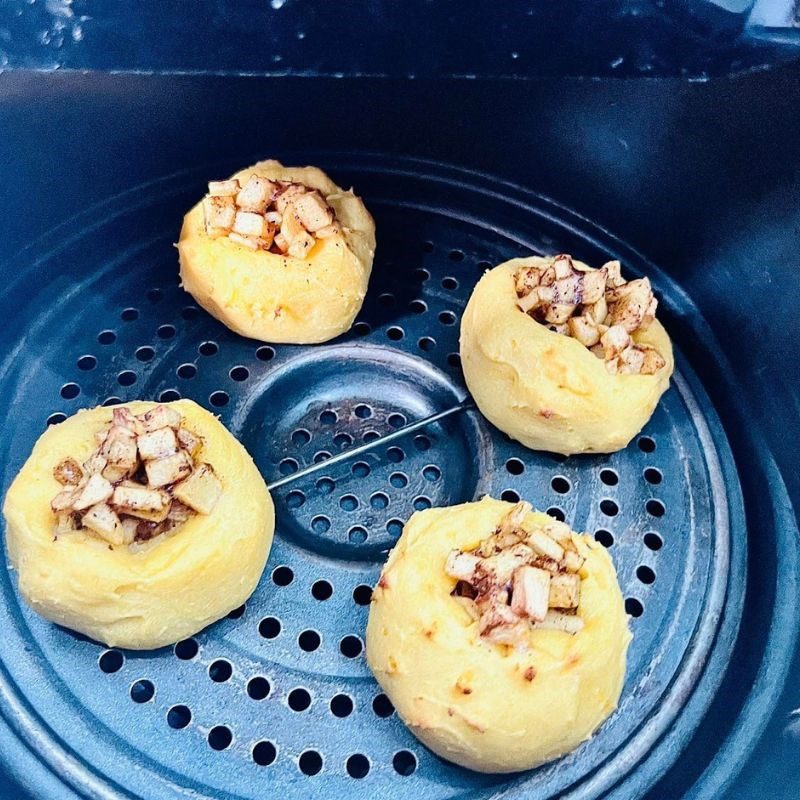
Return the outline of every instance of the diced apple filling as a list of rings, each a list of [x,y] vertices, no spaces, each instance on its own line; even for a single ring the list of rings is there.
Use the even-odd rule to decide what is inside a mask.
[[[581,579],[579,572],[585,562],[572,539],[572,533],[566,524],[555,520],[528,530],[522,525],[531,508],[528,503],[519,502],[506,514],[494,532],[481,541],[472,551],[452,550],[445,562],[445,573],[457,581],[452,595],[477,623],[480,635],[493,643],[511,645],[523,648],[527,646],[527,634],[533,628],[560,630],[574,635],[583,628],[583,620],[576,613],[580,603]]]
[[[254,251],[263,250],[300,259],[306,258],[318,239],[328,238],[342,232],[333,210],[319,191],[303,184],[286,181],[274,181],[252,174],[242,187],[238,179],[208,182],[209,193],[203,200],[205,231],[211,237],[226,237],[231,241]]]
[[[223,485],[210,464],[198,460],[202,447],[202,438],[184,426],[181,414],[168,406],[158,405],[145,414],[135,416],[126,408],[114,408],[111,424],[96,437],[99,446],[82,466],[72,457],[65,458],[54,467],[53,476],[63,487],[50,503],[56,517],[55,538],[81,530],[92,533],[113,547],[143,542],[173,531],[199,513],[205,515],[212,513],[222,493]],[[219,186],[218,192],[232,191],[232,187]]]
[[[654,321],[658,304],[647,278],[624,281],[619,261],[610,261],[599,269],[587,271],[576,266],[569,255],[557,255],[547,267],[521,267],[515,275],[517,305],[522,311],[559,334],[571,336],[605,361],[606,369],[613,374],[654,374],[667,364],[660,353],[651,346],[634,342],[631,334],[645,329]]]

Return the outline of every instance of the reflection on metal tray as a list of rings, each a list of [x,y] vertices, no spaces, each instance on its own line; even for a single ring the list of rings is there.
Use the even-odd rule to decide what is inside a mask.
[[[216,166],[205,166],[133,190],[73,220],[62,234],[30,255],[21,285],[39,270],[51,277],[38,291],[19,339],[20,355],[0,384],[8,406],[26,411],[0,441],[4,489],[43,427],[84,406],[143,397],[190,397],[216,412],[249,449],[268,482],[456,403],[466,396],[457,352],[459,317],[475,281],[488,266],[522,254],[566,251],[592,264],[618,256],[629,274],[649,273],[663,302],[665,323],[678,341],[695,343],[691,360],[677,351],[677,377],[642,435],[620,454],[566,458],[530,452],[510,441],[470,410],[276,490],[277,536],[267,570],[247,606],[177,647],[144,653],[110,651],[41,620],[19,603],[13,574],[3,574],[0,690],[11,727],[74,795],[173,797],[184,787],[203,797],[259,798],[279,787],[283,796],[490,797],[502,791],[539,798],[629,797],[633,787],[640,793],[670,766],[700,721],[721,679],[742,613],[746,539],[739,482],[724,431],[690,363],[705,346],[694,334],[698,313],[669,279],[625,245],[569,211],[511,185],[437,165],[362,157],[325,164],[342,183],[357,186],[377,220],[379,245],[369,296],[352,331],[327,346],[265,346],[235,335],[210,318],[178,286],[174,240],[181,215]],[[588,743],[556,763],[513,777],[481,776],[448,764],[428,752],[408,733],[369,674],[362,652],[369,594],[386,554],[413,510],[474,499],[483,493],[531,501],[611,548],[635,634],[620,708]],[[65,258],[88,265],[78,283],[59,269]],[[704,371],[702,383],[718,380]]]

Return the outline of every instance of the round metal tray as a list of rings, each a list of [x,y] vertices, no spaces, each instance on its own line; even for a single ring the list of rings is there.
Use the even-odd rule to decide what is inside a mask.
[[[112,651],[41,620],[20,602],[11,570],[1,576],[0,699],[6,723],[70,794],[94,797],[261,797],[278,790],[287,799],[313,796],[394,797],[514,796],[588,798],[606,794],[641,765],[667,733],[672,744],[641,770],[640,789],[665,771],[702,718],[726,663],[740,616],[745,568],[745,535],[739,484],[723,430],[688,360],[678,350],[676,378],[647,427],[626,450],[609,456],[561,457],[526,451],[470,410],[276,490],[277,535],[265,574],[247,606],[176,647],[141,653]],[[466,396],[458,355],[458,324],[469,293],[484,269],[509,258],[532,253],[569,252],[592,265],[619,256],[628,275],[649,274],[661,298],[666,327],[678,334],[696,311],[669,279],[620,242],[563,208],[508,184],[437,165],[356,156],[332,165],[335,179],[356,186],[376,218],[379,244],[369,295],[352,331],[326,346],[265,346],[234,335],[199,309],[178,286],[174,242],[182,213],[203,191],[204,180],[229,173],[236,165],[209,165],[137,188],[72,220],[26,270],[27,323],[0,387],[16,417],[0,441],[5,489],[44,427],[83,407],[132,399],[190,397],[215,412],[249,450],[268,482],[457,403]],[[484,493],[513,500],[523,498],[595,536],[614,556],[634,635],[620,707],[590,741],[554,764],[517,776],[483,776],[455,767],[432,755],[409,734],[368,672],[362,648],[370,593],[386,555],[414,510],[476,499]]]

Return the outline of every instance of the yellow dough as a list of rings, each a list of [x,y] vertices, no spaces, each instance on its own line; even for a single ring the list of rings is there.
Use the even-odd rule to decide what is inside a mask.
[[[636,343],[653,345],[667,363],[653,375],[609,374],[603,361],[574,338],[551,331],[517,308],[513,274],[521,267],[545,265],[548,259],[532,257],[508,261],[487,272],[475,287],[462,318],[460,351],[466,383],[482,414],[498,428],[527,447],[564,454],[591,452],[611,452],[624,448],[649,420],[663,392],[667,389],[674,365],[670,339],[658,319],[632,335]],[[590,269],[579,261],[575,261],[580,268]]]
[[[631,638],[614,567],[605,549],[590,538],[573,534],[572,540],[586,560],[580,571],[582,587],[578,614],[586,623],[576,635],[554,630],[529,630],[529,649],[520,650],[488,642],[478,634],[478,626],[451,594],[456,582],[443,571],[451,549],[471,549],[492,532],[513,504],[486,498],[478,502],[414,513],[387,562],[373,596],[367,630],[367,658],[372,671],[410,730],[435,753],[460,765],[483,772],[507,772],[528,769],[569,752],[591,735],[616,707],[624,680],[627,647]],[[535,511],[525,518],[524,528],[553,520]]]
[[[93,435],[111,422],[112,408],[101,407],[82,411],[43,433],[9,490],[4,504],[7,546],[12,565],[18,570],[20,593],[32,608],[46,618],[111,646],[139,649],[157,648],[190,636],[242,604],[254,590],[266,563],[274,530],[274,508],[264,481],[245,449],[214,416],[190,400],[164,404],[182,413],[186,427],[203,437],[202,458],[213,466],[224,490],[211,514],[193,516],[172,534],[157,538],[137,553],[125,546],[113,547],[82,530],[54,539],[55,518],[49,504],[61,487],[53,476],[53,468],[63,459],[70,456],[82,463],[98,445]],[[157,403],[133,402],[125,405],[135,414],[145,413]]]
[[[317,167],[284,167],[278,161],[268,160],[256,164],[231,176],[245,183],[251,174],[270,179],[298,182],[319,190],[333,209],[342,226],[342,233],[318,241],[305,259],[277,255],[263,250],[253,251],[224,237],[214,239],[205,232],[202,203],[198,203],[185,216],[178,244],[181,279],[184,287],[201,306],[231,329],[244,336],[272,343],[318,343],[332,339],[350,328],[362,305],[370,276],[375,246],[375,228],[373,220],[360,198],[338,187]]]

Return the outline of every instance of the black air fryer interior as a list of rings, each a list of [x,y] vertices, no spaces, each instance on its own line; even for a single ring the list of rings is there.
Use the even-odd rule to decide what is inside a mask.
[[[1,788],[12,797],[176,797],[183,787],[204,796],[332,796],[508,797],[793,798],[800,794],[797,649],[798,543],[793,503],[800,501],[796,297],[800,291],[800,68],[790,19],[761,4],[637,3],[560,4],[559,11],[513,3],[505,11],[422,3],[366,3],[356,9],[298,2],[209,3],[206,14],[161,4],[20,3],[0,8],[0,195],[3,341],[0,383],[8,410],[1,445],[4,490],[46,424],[85,405],[140,397],[192,397],[215,411],[246,444],[268,481],[397,426],[450,407],[466,396],[457,356],[457,321],[474,282],[487,266],[524,253],[569,251],[592,263],[619,256],[629,273],[651,275],[678,353],[678,377],[642,436],[616,456],[561,460],[515,446],[471,410],[275,492],[278,523],[275,548],[259,588],[245,608],[181,646],[143,654],[113,652],[46,624],[20,605],[13,574],[2,575],[5,634],[0,643]],[[410,737],[369,676],[361,652],[370,586],[409,513],[428,506],[467,500],[486,492],[528,499],[595,533],[616,558],[636,638],[622,707],[591,743],[556,765],[510,779],[474,775],[441,762]],[[182,213],[201,195],[206,182],[263,156],[319,165],[341,184],[353,184],[377,218],[378,248],[369,297],[353,331],[322,347],[265,346],[234,335],[200,311],[177,285],[176,240]]]

